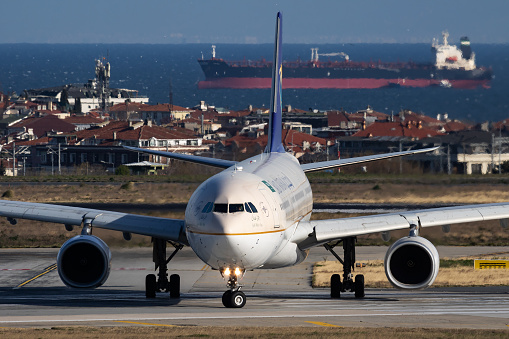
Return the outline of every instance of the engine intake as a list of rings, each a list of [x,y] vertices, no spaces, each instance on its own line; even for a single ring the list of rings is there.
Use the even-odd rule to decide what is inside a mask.
[[[417,236],[410,236],[399,239],[389,249],[386,254],[384,262],[386,276],[393,286],[402,289],[420,289],[428,287],[432,285],[438,273],[439,267],[439,256],[437,250],[431,242],[424,238]]]
[[[102,285],[107,279],[110,273],[111,251],[104,241],[97,237],[92,235],[78,235],[65,242],[59,251],[57,258],[58,273],[61,279],[67,286],[75,288],[95,288]]]

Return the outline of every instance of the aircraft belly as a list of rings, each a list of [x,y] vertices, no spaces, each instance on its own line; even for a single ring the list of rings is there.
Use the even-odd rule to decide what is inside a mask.
[[[283,232],[259,234],[221,235],[201,234],[188,232],[188,239],[191,246],[199,258],[214,269],[220,269],[226,267],[238,267],[249,270],[263,266],[276,252],[283,237]]]

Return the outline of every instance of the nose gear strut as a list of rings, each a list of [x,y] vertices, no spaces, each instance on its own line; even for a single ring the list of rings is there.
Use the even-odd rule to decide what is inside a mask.
[[[228,279],[227,286],[229,289],[224,293],[222,297],[222,301],[223,305],[227,308],[242,308],[246,303],[246,297],[244,293],[240,291],[241,286],[238,282],[238,278],[235,274],[231,274]]]

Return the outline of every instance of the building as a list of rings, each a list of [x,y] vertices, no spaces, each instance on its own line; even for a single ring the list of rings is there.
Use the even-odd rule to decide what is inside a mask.
[[[151,105],[126,101],[126,102],[112,106],[109,110],[110,118],[113,120],[119,120],[126,121],[131,120],[150,121],[156,125],[163,125],[175,121],[179,121],[188,118],[193,110],[175,105],[163,104]]]

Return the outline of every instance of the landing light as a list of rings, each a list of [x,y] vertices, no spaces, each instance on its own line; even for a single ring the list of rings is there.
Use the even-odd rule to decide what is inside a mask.
[[[236,269],[231,269],[228,267],[227,267],[222,270],[222,275],[226,277],[228,277],[233,274],[238,278],[242,276],[243,274],[243,270],[238,267],[234,268]]]

